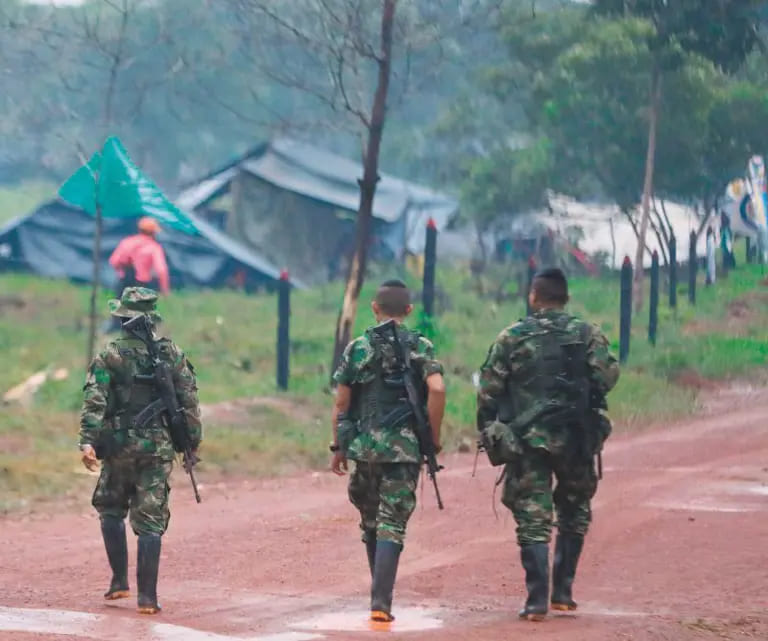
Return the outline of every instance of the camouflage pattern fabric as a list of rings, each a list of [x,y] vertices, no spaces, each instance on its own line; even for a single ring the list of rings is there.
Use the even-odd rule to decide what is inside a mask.
[[[397,427],[386,428],[376,425],[368,425],[353,439],[346,452],[347,459],[375,463],[421,463],[413,422],[407,422]],[[344,351],[340,364],[333,377],[336,383],[353,387],[353,408],[355,403],[355,387],[372,383],[377,375],[376,351],[373,346],[372,327],[364,335],[351,342]],[[424,337],[419,336],[412,346],[410,355],[412,368],[425,380],[432,374],[443,373],[442,365],[434,358],[434,349],[432,343]],[[381,347],[382,353],[381,367],[384,374],[394,369],[395,355],[393,347],[385,344]],[[406,328],[401,325],[401,331],[407,332]]]
[[[109,343],[91,364],[84,389],[84,396],[80,424],[80,444],[96,445],[105,431],[112,430],[122,454],[136,454],[153,455],[168,462],[174,458],[174,452],[170,436],[158,419],[141,429],[130,426],[132,417],[157,397],[151,387],[134,383],[134,374],[152,374],[151,360],[145,345],[139,340],[123,332],[122,336]],[[202,437],[202,431],[194,370],[180,349],[169,339],[160,339],[158,346],[160,358],[171,365],[179,404],[186,413],[190,439],[193,449],[199,445]]]
[[[170,516],[169,505],[169,495],[170,489],[168,481],[173,464],[156,456],[138,456],[130,454],[117,457],[104,462],[101,471],[92,500],[92,504],[101,516],[110,516],[123,520],[130,513],[130,523],[135,535],[155,534],[163,535],[167,528]]]
[[[358,462],[350,478],[348,491],[350,500],[359,511],[361,516],[360,527],[363,533],[362,538],[364,542],[374,533],[379,541],[389,541],[403,546],[407,523],[416,506],[416,491],[420,468],[420,464],[396,463],[377,464]]]
[[[517,540],[520,545],[549,542],[553,523],[553,506],[556,512],[558,529],[562,533],[586,535],[591,519],[590,502],[597,489],[597,479],[593,464],[555,457],[542,450],[529,450],[514,463],[506,466],[502,501],[512,512],[517,524]],[[552,484],[553,475],[558,481],[553,493]]]
[[[560,310],[546,310],[535,314],[503,330],[491,346],[480,373],[480,387],[477,397],[477,428],[482,431],[498,419],[500,409],[511,392],[515,394],[516,405],[536,410],[537,405],[543,406],[548,399],[534,397],[523,388],[532,364],[537,358],[536,343],[531,337],[557,329],[571,335],[574,341],[580,340],[581,329],[584,325],[583,321]],[[587,362],[591,389],[603,396],[614,387],[619,375],[618,362],[609,350],[609,343],[597,326],[589,326],[587,346]],[[569,425],[556,426],[541,424],[534,421],[518,436],[532,448],[539,448],[555,454],[564,454],[570,441]]]
[[[143,314],[154,314],[157,305],[158,295],[156,291],[148,287],[138,286],[133,286],[124,288],[119,299],[113,299],[108,302],[108,306],[111,314],[115,316],[126,318],[131,318]]]

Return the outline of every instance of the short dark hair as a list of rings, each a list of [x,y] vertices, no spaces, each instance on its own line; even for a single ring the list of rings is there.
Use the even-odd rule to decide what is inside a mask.
[[[405,316],[408,312],[408,308],[411,304],[411,298],[410,291],[405,283],[398,279],[391,279],[383,282],[379,287],[375,297],[375,301],[383,313],[396,317],[400,317]]]
[[[547,268],[539,271],[534,276],[531,287],[537,299],[540,303],[562,306],[566,305],[569,299],[567,278],[561,269],[557,268]]]

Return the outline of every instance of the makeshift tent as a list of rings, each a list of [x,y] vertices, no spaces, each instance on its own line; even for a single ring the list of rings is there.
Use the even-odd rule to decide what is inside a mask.
[[[196,286],[219,287],[238,284],[248,290],[270,286],[280,278],[279,270],[267,261],[226,236],[207,223],[181,211],[162,192],[131,160],[118,138],[109,137],[100,151],[96,153],[63,184],[59,192],[62,200],[49,202],[30,215],[13,221],[0,230],[0,269],[22,269],[53,277],[64,277],[83,282],[100,281],[108,286],[116,286],[117,276],[108,264],[108,258],[121,239],[136,233],[136,220],[147,215],[158,220],[164,229],[159,239],[166,251],[173,287]],[[99,270],[94,270],[94,257],[98,253]]]
[[[51,201],[41,206],[31,214],[11,221],[0,229],[0,270],[28,271],[48,277],[65,278],[80,282],[92,282],[92,250],[95,218],[84,210],[59,201]],[[185,215],[184,231],[165,224],[158,238],[166,251],[173,288],[186,287],[212,287],[239,286],[249,290],[272,287],[281,275],[276,267],[194,215]],[[108,263],[108,258],[121,239],[136,232],[136,217],[104,218],[101,263],[101,277],[105,287],[115,287],[117,283],[116,275]],[[302,287],[300,282],[293,280],[294,286]]]
[[[287,265],[292,271],[307,279],[322,280],[338,271],[336,260],[349,254],[354,242],[354,224],[360,196],[358,181],[362,175],[362,166],[357,162],[298,141],[282,138],[256,147],[241,157],[189,185],[177,196],[176,203],[183,209],[196,212],[210,220],[223,219],[222,227],[229,234],[256,248],[275,263]],[[441,231],[459,209],[457,201],[433,190],[381,173],[373,205],[372,253],[377,258],[400,259],[407,252],[418,254],[423,253],[426,223],[430,217]]]
[[[572,249],[592,257],[601,255],[609,267],[620,269],[625,255],[633,260],[637,244],[637,237],[626,217],[617,206],[598,203],[580,202],[564,196],[551,194],[549,200],[549,209],[524,213],[509,217],[509,223],[497,232],[498,236],[512,239],[523,238],[527,239],[540,237],[550,234],[568,244]],[[700,222],[692,208],[665,200],[663,206],[672,230],[676,236],[678,261],[687,261],[690,232],[698,230]],[[648,249],[644,258],[644,267],[650,267],[651,261],[650,252],[661,249],[653,231],[649,229],[646,241]],[[705,256],[705,235],[701,234],[697,244],[697,255]]]

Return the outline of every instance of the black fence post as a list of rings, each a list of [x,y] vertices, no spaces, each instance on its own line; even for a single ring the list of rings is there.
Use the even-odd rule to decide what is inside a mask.
[[[655,249],[652,255],[652,260],[650,276],[650,311],[648,331],[649,342],[655,346],[657,334],[658,316],[659,288],[659,260],[658,253]]]
[[[436,261],[437,229],[434,221],[431,217],[426,224],[426,238],[424,258],[424,265],[422,299],[423,307],[425,315],[432,318],[434,314],[435,282]]]
[[[526,315],[529,316],[532,314],[532,311],[530,303],[530,295],[532,284],[533,279],[535,275],[537,268],[536,262],[534,256],[530,256],[528,262],[527,272],[526,301]]]
[[[677,305],[677,263],[676,240],[675,236],[672,234],[669,244],[669,252],[670,256],[669,261],[669,304],[670,308],[675,309]]]
[[[633,271],[631,262],[628,256],[625,256],[621,270],[620,301],[620,335],[619,358],[621,363],[625,363],[629,355],[630,345],[631,317],[632,313],[632,289]]]
[[[290,301],[291,285],[288,272],[285,270],[281,272],[278,284],[278,315],[277,338],[277,387],[282,390],[288,390],[289,374],[290,342]]]
[[[696,248],[697,237],[695,231],[691,231],[689,239],[689,263],[688,268],[689,272],[688,295],[689,301],[692,305],[696,305],[696,287],[698,263]]]

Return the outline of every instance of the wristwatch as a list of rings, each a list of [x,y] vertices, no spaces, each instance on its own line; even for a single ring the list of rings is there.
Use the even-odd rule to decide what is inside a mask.
[[[335,443],[331,443],[329,446],[329,450],[333,453],[339,452],[341,448],[340,447],[339,445]]]

